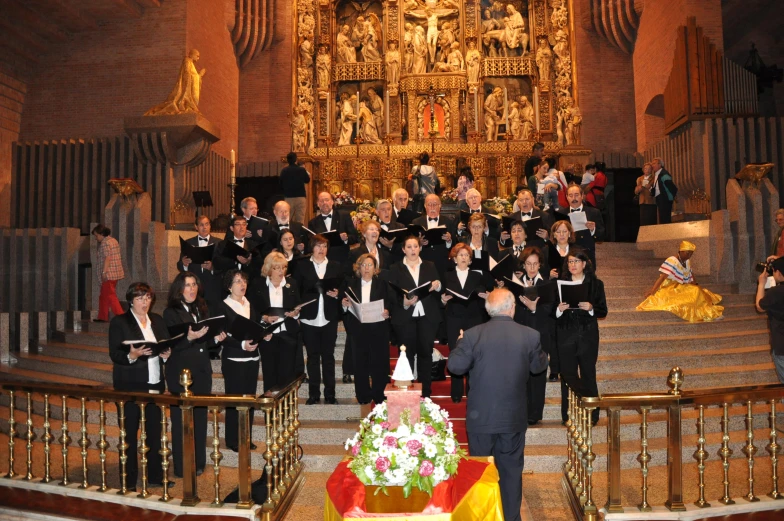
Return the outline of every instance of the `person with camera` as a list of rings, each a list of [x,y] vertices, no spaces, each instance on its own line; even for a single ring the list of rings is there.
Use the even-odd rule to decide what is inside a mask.
[[[666,259],[659,269],[660,274],[653,286],[645,295],[645,300],[635,308],[639,311],[668,311],[688,322],[711,321],[723,318],[723,306],[717,304],[721,303],[722,297],[698,285],[695,280],[690,263],[690,259],[697,247],[688,241],[681,241],[677,255]]]
[[[756,296],[756,307],[759,312],[766,312],[769,320],[770,340],[772,355],[779,381],[784,383],[784,283],[784,258],[779,258],[768,264],[769,270],[764,270],[759,274]],[[772,271],[772,277],[776,280],[777,285],[766,291],[765,287],[769,275],[768,271]]]

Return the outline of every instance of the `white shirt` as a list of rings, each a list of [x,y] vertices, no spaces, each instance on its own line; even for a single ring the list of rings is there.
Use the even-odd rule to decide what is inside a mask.
[[[147,358],[148,370],[148,384],[160,384],[161,378],[159,356],[151,356]],[[144,340],[150,342],[156,342],[157,340],[153,332],[151,321],[148,315],[145,315],[146,327],[142,326],[141,322],[134,312],[130,312],[138,324],[143,334]],[[129,363],[135,363],[137,359],[131,360],[129,357]]]
[[[414,280],[415,286],[419,286],[419,279],[420,269],[422,262],[423,262],[421,258],[418,258],[414,266],[410,266],[406,258],[404,258],[403,263],[406,267]],[[413,317],[420,317],[426,315],[421,301],[417,300],[413,314]]]
[[[381,265],[381,261],[379,251],[379,247],[378,243],[377,243],[374,251],[371,252],[366,243],[365,247],[371,255],[375,257],[377,263],[377,267]]]
[[[283,307],[283,288],[286,283],[285,279],[281,280],[280,286],[276,288],[269,278],[267,278],[266,282],[269,292],[270,307]],[[275,333],[286,331],[286,327],[283,323],[286,317],[279,317],[275,323],[281,323],[281,325],[272,332]]]
[[[325,219],[323,214],[319,214],[319,218],[323,219],[326,231],[331,231],[331,227],[333,218],[333,214],[332,211],[329,215],[329,218]]]
[[[371,300],[371,293],[372,279],[369,281],[365,281],[363,278],[361,281],[361,295],[362,303],[369,303]]]
[[[245,318],[250,319],[250,303],[243,295],[242,302],[238,302],[230,296],[223,300],[227,305],[239,315],[243,316]],[[228,360],[239,362],[259,361],[260,355],[252,358],[228,358]],[[247,341],[242,341],[241,345],[244,350]]]
[[[431,221],[431,218],[427,217],[427,228],[429,229],[440,226],[439,225],[439,221],[440,217],[435,218],[435,221]]]
[[[525,248],[525,241],[524,241],[518,246],[513,245],[513,253],[515,256],[519,256],[519,255]]]
[[[461,270],[460,268],[456,268],[456,274],[459,281],[461,285],[461,288],[464,288],[465,286],[469,271],[469,269]]]
[[[322,327],[328,324],[330,322],[325,318],[324,309],[324,296],[319,294],[317,318],[313,319],[301,319],[302,323],[315,327]],[[325,275],[328,263],[328,259],[326,257],[323,262],[319,264],[311,257],[311,261],[315,269],[317,275],[319,279],[323,279]]]
[[[236,239],[232,239],[237,245],[243,248],[245,248],[244,244],[246,239],[242,238],[235,238]],[[242,268],[242,264],[236,261],[237,269],[241,270]],[[241,242],[237,242],[237,239],[241,240],[239,241]]]
[[[655,191],[654,196],[658,196],[660,195],[660,191],[658,183],[658,179],[660,174],[662,170],[662,168],[661,168],[654,173],[654,183]]]

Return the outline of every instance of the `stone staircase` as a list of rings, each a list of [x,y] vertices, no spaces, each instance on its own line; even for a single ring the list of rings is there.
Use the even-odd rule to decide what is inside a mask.
[[[766,317],[755,312],[752,294],[739,294],[733,285],[702,278],[699,282],[724,297],[725,319],[712,323],[688,324],[665,312],[636,312],[635,307],[656,278],[661,259],[656,259],[648,252],[637,251],[635,244],[604,243],[597,246],[598,274],[605,284],[609,310],[608,318],[600,322],[601,345],[597,371],[600,392],[609,393],[640,391],[662,392],[666,390],[666,377],[671,367],[678,365],[685,371],[685,389],[721,387],[732,385],[776,383],[777,379],[769,353]],[[83,321],[76,328],[60,331],[34,353],[17,354],[16,365],[0,367],[1,378],[92,385],[111,384],[111,364],[107,355],[107,325]],[[305,385],[300,391],[300,437],[308,472],[329,473],[344,456],[343,442],[354,434],[358,418],[365,413],[354,399],[353,384],[343,384],[341,365],[346,334],[340,332],[336,352],[339,405],[305,405],[307,390]],[[528,429],[526,447],[526,470],[541,473],[558,472],[565,456],[565,432],[560,422],[560,383],[547,383],[547,398],[542,425]],[[639,452],[639,415],[624,411],[622,418],[623,468],[639,468],[635,458]],[[666,465],[666,425],[663,411],[654,411],[649,417],[649,448],[653,466]],[[465,403],[454,405],[449,398],[449,381],[434,385],[434,400],[450,411],[460,440],[465,441],[464,423]],[[707,450],[714,456],[720,445],[719,410],[713,408],[706,411]],[[745,441],[745,426],[740,416],[745,412],[734,406],[730,435],[735,457],[743,457],[740,448]],[[694,411],[685,410],[683,414],[684,434],[684,461],[690,461],[696,443]],[[595,469],[605,469],[606,421],[604,415],[594,433]],[[114,405],[107,405],[108,439],[111,451],[116,451],[117,435]],[[40,437],[43,427],[43,397],[34,396],[34,425]],[[0,431],[8,432],[8,394],[0,396]],[[766,413],[765,407],[754,407],[755,422],[760,428],[759,437],[765,437]],[[213,392],[222,394],[224,387],[219,361],[214,361]],[[88,404],[88,422],[92,424],[91,432],[97,432],[98,413],[97,404]],[[68,417],[77,431],[82,417],[74,401]],[[262,439],[263,419],[257,414],[253,428],[254,439]],[[222,466],[237,466],[236,453],[225,451]],[[261,468],[262,446],[252,453],[253,468]],[[60,409],[53,406],[54,427],[59,430]],[[25,415],[17,409],[17,420],[26,421]],[[392,347],[393,358],[398,351]]]

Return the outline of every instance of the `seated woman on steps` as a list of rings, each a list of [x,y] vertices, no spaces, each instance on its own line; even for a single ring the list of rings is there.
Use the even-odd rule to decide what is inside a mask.
[[[651,289],[645,294],[646,298],[636,309],[640,311],[668,311],[689,322],[710,321],[723,318],[723,306],[717,305],[721,302],[722,297],[698,286],[693,275],[689,260],[696,249],[695,245],[687,241],[682,241],[677,254],[666,259],[659,269],[660,275]]]

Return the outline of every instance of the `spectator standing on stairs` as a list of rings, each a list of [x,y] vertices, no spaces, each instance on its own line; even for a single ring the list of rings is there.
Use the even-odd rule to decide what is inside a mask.
[[[784,384],[784,283],[784,258],[778,258],[772,262],[773,276],[777,285],[766,291],[765,287],[768,275],[765,270],[759,275],[756,297],[756,307],[759,312],[766,312],[769,320],[770,340],[772,355],[779,381]]]
[[[116,293],[116,286],[118,281],[124,278],[124,274],[118,241],[111,236],[111,230],[102,224],[98,224],[91,232],[98,242],[97,271],[101,283],[99,299],[99,310],[96,322],[108,322],[110,310],[114,316],[121,316],[124,312]]]
[[[784,256],[784,239],[784,208],[780,208],[775,213],[775,221],[779,228],[778,232],[777,232],[771,245],[769,255],[766,262],[770,262],[780,257]]]

